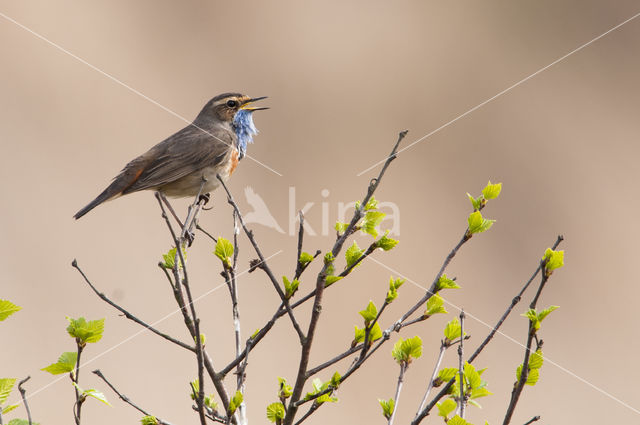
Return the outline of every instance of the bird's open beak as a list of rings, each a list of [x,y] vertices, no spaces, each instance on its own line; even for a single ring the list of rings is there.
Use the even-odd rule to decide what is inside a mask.
[[[268,98],[265,96],[263,97],[252,98],[245,101],[242,105],[240,109],[246,110],[251,112],[259,110],[263,110],[270,109],[267,107],[257,107],[249,106],[253,103],[260,100]]]

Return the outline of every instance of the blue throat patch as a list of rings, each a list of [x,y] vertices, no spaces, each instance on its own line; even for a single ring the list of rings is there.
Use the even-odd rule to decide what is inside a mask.
[[[238,141],[239,159],[242,159],[245,155],[248,143],[253,143],[253,136],[257,134],[258,131],[254,124],[252,117],[252,111],[241,109],[236,114],[233,121],[233,125]]]

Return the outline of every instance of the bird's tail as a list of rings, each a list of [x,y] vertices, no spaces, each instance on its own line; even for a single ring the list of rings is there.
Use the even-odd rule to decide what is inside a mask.
[[[122,194],[115,191],[114,184],[113,183],[108,187],[99,195],[92,201],[87,205],[76,213],[74,217],[76,220],[80,218],[102,203],[108,200],[113,199],[121,195]]]

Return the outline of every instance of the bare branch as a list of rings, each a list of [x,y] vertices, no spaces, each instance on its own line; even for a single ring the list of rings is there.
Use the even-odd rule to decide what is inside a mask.
[[[438,372],[448,345],[442,339],[438,357],[424,395],[418,410],[416,416],[420,413],[424,406],[427,400],[434,385],[435,380],[438,375]]]
[[[116,394],[120,399],[134,408],[146,416],[153,416],[156,418],[160,425],[172,425],[171,423],[161,419],[156,416],[151,414],[131,401],[127,396],[119,392],[107,379],[102,373],[99,369],[93,371],[93,373],[102,379]]]
[[[536,416],[535,416],[524,424],[525,425],[530,425],[532,423],[537,421],[541,419],[542,418],[538,415]]]
[[[398,408],[400,396],[402,390],[404,377],[405,371],[406,373],[407,363],[402,361],[400,364],[400,370],[398,378],[396,390],[394,398],[394,406],[393,411],[388,421],[388,425],[393,425]]]
[[[458,406],[460,417],[464,419],[465,413],[466,396],[464,390],[464,384],[465,380],[464,375],[464,350],[463,346],[464,342],[464,320],[465,318],[464,309],[462,309],[459,316],[460,320],[460,325],[461,331],[460,342],[458,347],[459,367],[460,394]]]
[[[32,425],[32,419],[30,410],[29,406],[27,402],[26,394],[26,390],[21,386],[24,384],[30,379],[30,376],[27,376],[27,377],[20,381],[19,381],[18,385],[18,389],[21,395],[21,397],[27,413],[28,421],[29,425]]]
[[[152,326],[143,321],[110,299],[103,293],[98,291],[96,287],[91,282],[76,262],[78,261],[74,259],[72,265],[81,275],[85,281],[97,296],[123,314],[128,319],[140,325],[167,340],[177,345],[190,351],[195,352],[195,348],[175,338],[156,329]]]

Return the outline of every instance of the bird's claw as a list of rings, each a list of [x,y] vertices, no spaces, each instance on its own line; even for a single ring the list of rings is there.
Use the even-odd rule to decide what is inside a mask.
[[[194,241],[195,237],[195,233],[190,231],[186,231],[184,236],[183,239],[187,241],[188,245],[188,247],[192,247],[191,246]]]
[[[198,203],[203,201],[203,205],[206,205],[209,201],[211,197],[210,193],[204,193],[206,194],[202,194],[199,196]]]

